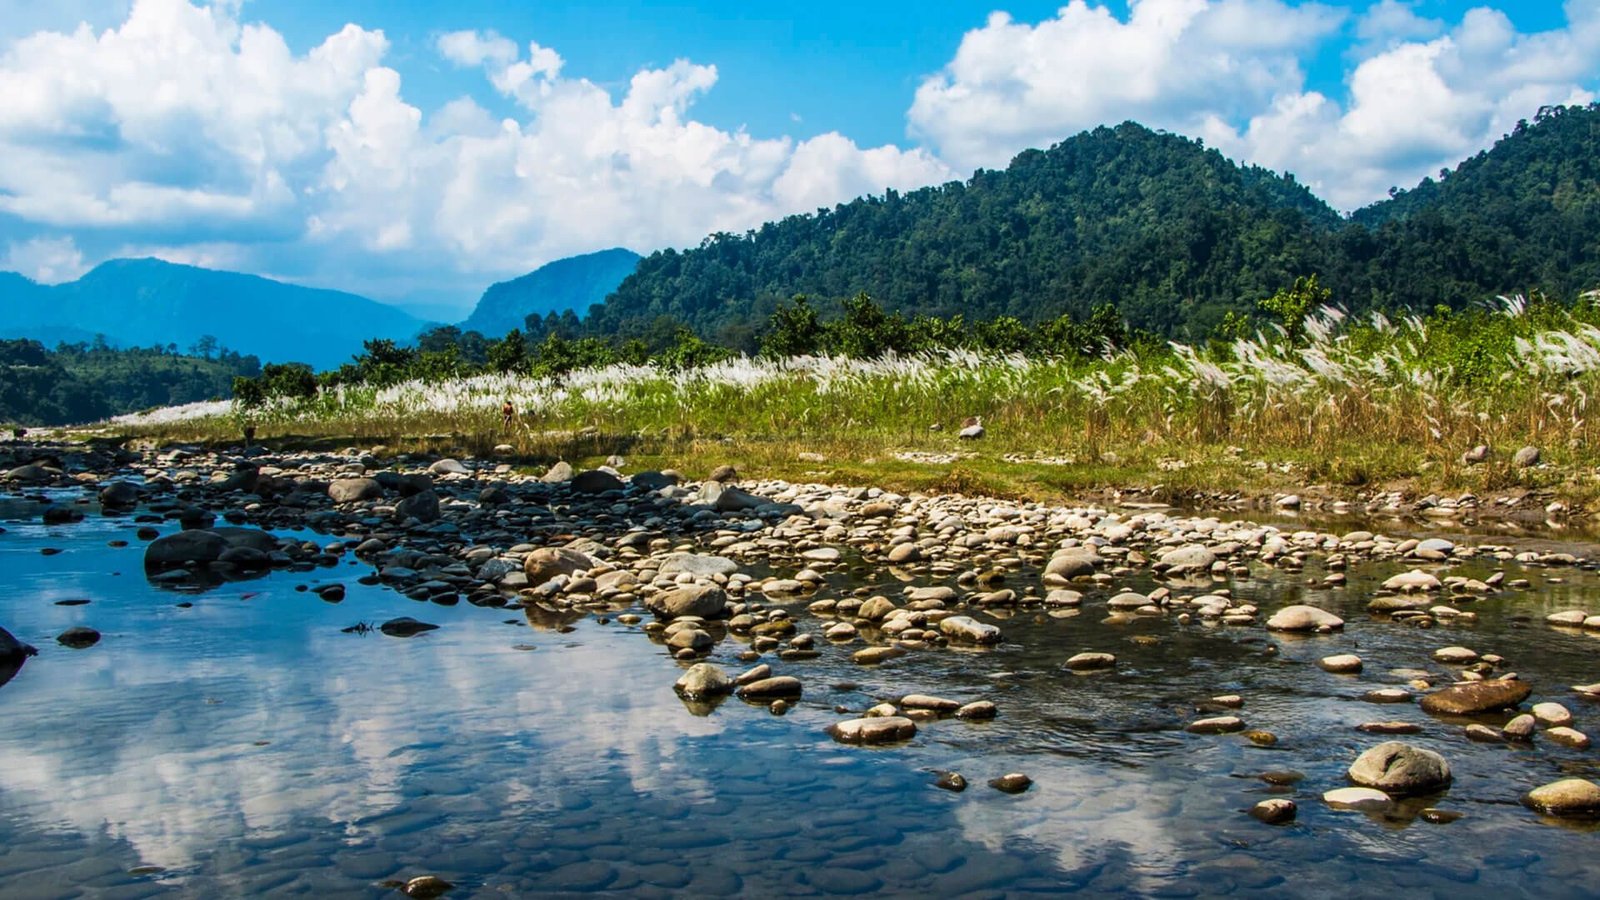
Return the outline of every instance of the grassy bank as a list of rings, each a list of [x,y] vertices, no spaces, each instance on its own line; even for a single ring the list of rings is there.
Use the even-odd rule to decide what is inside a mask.
[[[443,382],[413,381],[386,387],[339,385],[306,400],[274,400],[252,410],[216,405],[118,419],[113,430],[165,440],[235,441],[248,421],[263,440],[358,442],[490,453],[497,444],[534,463],[562,458],[585,463],[619,452],[636,465],[671,465],[693,473],[725,461],[784,478],[868,480],[901,487],[979,490],[1011,496],[1070,497],[1112,486],[1142,486],[1162,492],[1315,490],[1349,498],[1386,487],[1488,493],[1549,489],[1575,503],[1592,504],[1600,491],[1592,463],[1600,435],[1588,412],[1590,396],[1600,396],[1600,332],[1593,307],[1528,309],[1517,300],[1469,317],[1348,320],[1334,308],[1310,316],[1293,339],[1281,329],[1203,348],[1179,345],[1098,359],[1028,358],[960,351],[869,360],[803,357],[777,361],[741,358],[686,371],[625,364],[572,372],[560,378],[489,375]],[[1542,448],[1545,467],[1514,469],[1510,455],[1524,444]],[[961,420],[980,415],[987,434],[973,442],[956,438]],[[1494,449],[1486,463],[1468,466],[1459,457],[1479,443]],[[520,412],[511,428],[502,427],[499,409],[509,398]]]

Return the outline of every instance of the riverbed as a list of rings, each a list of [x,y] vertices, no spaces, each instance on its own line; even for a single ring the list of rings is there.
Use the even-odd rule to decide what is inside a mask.
[[[1566,704],[1580,729],[1595,730],[1597,703],[1568,690],[1600,679],[1595,632],[1546,626],[1546,614],[1586,606],[1600,613],[1600,582],[1593,571],[1479,557],[1434,568],[1481,580],[1497,572],[1529,583],[1469,602],[1476,621],[1419,629],[1364,612],[1376,583],[1410,566],[1390,561],[1352,563],[1343,586],[1328,585],[1318,562],[1291,571],[1258,562],[1209,584],[1265,611],[1308,602],[1343,616],[1343,632],[1297,637],[1164,615],[1107,616],[1108,588],[1088,588],[1081,608],[971,611],[1006,635],[994,648],[937,648],[866,667],[851,660],[864,643],[817,642],[817,659],[761,659],[805,682],[805,695],[778,716],[764,703],[686,704],[672,686],[688,666],[619,609],[559,612],[429,604],[357,578],[373,568],[356,559],[202,589],[171,590],[146,578],[132,518],[91,513],[83,522],[50,527],[15,493],[0,509],[0,625],[39,650],[0,691],[0,895],[11,897],[383,896],[387,883],[430,873],[456,885],[449,897],[605,892],[638,895],[1032,894],[1041,893],[1372,895],[1400,890],[1549,897],[1594,895],[1594,824],[1541,817],[1517,802],[1525,791],[1563,776],[1597,777],[1596,753],[1546,742],[1483,744],[1414,705],[1365,703],[1366,691],[1457,675],[1431,655],[1448,644],[1500,655],[1540,699]],[[1361,751],[1384,740],[1354,727],[1373,720],[1411,721],[1423,730],[1402,740],[1444,755],[1456,776],[1447,791],[1377,813],[1337,810],[1321,802]],[[997,704],[994,721],[924,721],[913,740],[882,747],[840,745],[826,726],[911,692]],[[808,605],[865,587],[891,594],[904,586],[894,573],[846,565],[827,570],[820,590],[778,604],[811,633],[828,625]],[[1238,716],[1276,742],[1184,731],[1213,696],[1239,695]],[[734,674],[749,668],[749,638],[727,634],[702,658]],[[1295,800],[1299,815],[1287,826],[1259,823],[1245,811],[1269,796]],[[405,640],[358,628],[408,614],[440,627]],[[1114,669],[1079,675],[1062,664],[1082,650],[1115,654]],[[1362,656],[1360,675],[1326,673],[1316,661],[1339,652]],[[54,637],[77,624],[102,633],[95,646],[71,650]],[[1026,773],[1033,786],[1016,795],[986,785],[1005,773]],[[1148,592],[1162,583],[1133,572],[1116,589]],[[940,773],[959,771],[970,785],[960,793],[935,786]],[[1417,815],[1424,806],[1462,814],[1444,825]],[[347,592],[329,603],[310,588],[337,581]],[[1038,583],[1037,568],[1010,572],[1008,584]],[[280,531],[323,544],[327,534]],[[1500,726],[1508,714],[1470,720]]]

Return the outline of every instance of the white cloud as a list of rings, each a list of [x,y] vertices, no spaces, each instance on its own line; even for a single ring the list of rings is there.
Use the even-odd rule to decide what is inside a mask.
[[[0,259],[0,271],[11,271],[20,273],[41,284],[55,284],[75,280],[88,270],[83,255],[71,237],[42,238],[8,244],[6,255]]]
[[[1487,8],[1470,9],[1454,27],[1418,16],[1408,5],[1390,0],[1376,4],[1354,23],[1357,65],[1346,77],[1347,95],[1341,98],[1308,89],[1300,63],[1341,25],[1341,15],[1324,7],[1267,0],[1132,0],[1126,20],[1083,0],[1072,0],[1055,17],[1035,25],[1017,24],[1001,13],[965,37],[952,63],[920,85],[909,115],[910,128],[961,167],[1002,165],[1020,149],[1051,144],[1085,128],[1130,119],[1202,138],[1240,160],[1292,172],[1336,207],[1349,209],[1380,199],[1391,185],[1407,186],[1478,151],[1543,105],[1590,102],[1600,44],[1600,3],[1572,0],[1566,6],[1569,27],[1537,34],[1520,34],[1503,13]]]
[[[1003,166],[1013,154],[1028,147],[1047,146],[1085,128],[1132,119],[1151,126],[1192,132],[1209,112],[1229,119],[1265,107],[1275,95],[1303,85],[1299,57],[1340,23],[1340,13],[1318,5],[1290,6],[1276,0],[1133,0],[1127,20],[1120,19],[1107,8],[1073,0],[1053,18],[1035,25],[1017,23],[1004,13],[994,13],[984,27],[967,33],[950,65],[920,85],[909,114],[911,131],[933,143],[943,157],[962,167]]]

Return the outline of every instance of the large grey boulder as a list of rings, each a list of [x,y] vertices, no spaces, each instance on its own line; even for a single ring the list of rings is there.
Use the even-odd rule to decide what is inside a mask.
[[[396,504],[395,511],[396,517],[402,519],[413,518],[422,523],[430,523],[438,520],[441,516],[439,497],[434,491],[429,490],[407,497]]]
[[[1380,790],[1391,795],[1410,795],[1430,793],[1446,788],[1452,780],[1449,764],[1437,753],[1397,741],[1389,741],[1363,752],[1349,768],[1348,775],[1355,784]]]
[[[592,557],[580,551],[564,547],[542,547],[528,553],[524,560],[523,568],[530,584],[537,586],[559,575],[569,575],[595,567],[598,563]]]
[[[1098,554],[1083,548],[1073,548],[1056,553],[1045,567],[1044,575],[1055,575],[1068,580],[1076,578],[1093,576],[1100,561]]]
[[[699,577],[727,576],[738,572],[738,562],[724,557],[683,552],[676,552],[663,557],[658,571],[663,575],[672,575],[686,573]]]
[[[674,687],[678,694],[689,699],[706,699],[726,695],[734,690],[735,682],[718,667],[709,663],[698,663],[690,668],[679,678]]]
[[[116,481],[103,486],[99,493],[99,499],[102,507],[115,508],[126,508],[134,506],[139,502],[141,494],[138,486],[132,482],[124,481]]]
[[[580,472],[571,479],[570,486],[573,490],[581,493],[598,494],[610,491],[621,491],[624,487],[624,483],[615,474],[598,469]]]
[[[328,495],[336,503],[349,503],[381,499],[383,495],[383,487],[375,478],[346,478],[333,481],[328,485]]]
[[[1168,551],[1161,558],[1157,565],[1166,575],[1179,576],[1209,573],[1217,558],[1215,553],[1209,548],[1198,545],[1189,545]]]
[[[685,616],[695,616],[705,619],[718,618],[724,614],[727,604],[725,591],[715,585],[688,585],[649,596],[645,602],[646,608],[659,617],[669,619]]]
[[[214,563],[228,547],[228,542],[218,535],[207,530],[186,530],[158,538],[147,545],[144,560],[145,569],[156,569]]]
[[[969,616],[954,616],[941,620],[939,624],[940,632],[950,639],[956,641],[983,644],[995,644],[1001,641],[1001,630],[996,626],[979,622]]]

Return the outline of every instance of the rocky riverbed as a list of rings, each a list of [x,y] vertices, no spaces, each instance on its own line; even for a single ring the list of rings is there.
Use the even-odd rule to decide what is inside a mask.
[[[1587,548],[1276,526],[1153,508],[1054,507],[957,496],[903,496],[877,489],[764,481],[725,467],[694,481],[677,472],[630,472],[624,460],[582,472],[560,463],[536,478],[497,460],[393,457],[381,448],[241,456],[183,447],[150,451],[21,445],[4,477],[4,515],[27,539],[40,580],[89,533],[172,609],[204,612],[211,596],[294,591],[319,600],[317,639],[385,642],[361,653],[416,660],[441,647],[456,666],[473,667],[471,635],[509,620],[582,644],[586,635],[636,662],[609,691],[678,698],[630,727],[682,736],[660,718],[742,722],[735,746],[771,765],[813,766],[836,753],[853,778],[885,778],[897,793],[925,786],[965,832],[1084,844],[1080,852],[1037,859],[1002,842],[988,850],[1030,858],[1009,885],[1079,882],[1111,856],[1088,823],[1099,821],[1127,847],[1159,836],[1163,875],[1139,887],[1186,885],[1199,891],[1283,884],[1266,875],[1205,883],[1175,873],[1231,854],[1167,835],[1181,797],[1243,848],[1286,846],[1410,862],[1426,884],[1543,872],[1535,859],[1501,867],[1490,848],[1462,849],[1494,827],[1544,828],[1554,855],[1600,813],[1588,735],[1600,674],[1591,661],[1600,610]],[[859,842],[868,813],[789,883],[740,874],[739,885],[941,889],[937,873],[886,877],[896,842]],[[23,655],[49,638],[52,667],[143,638],[98,623],[95,603],[71,609],[76,624],[48,636],[13,626],[0,640],[16,690],[47,660]],[[594,688],[582,649],[521,643],[517,651]],[[601,890],[626,883],[617,861],[579,854]],[[1244,779],[1255,785],[1221,809],[1194,793]],[[1449,826],[1428,837],[1385,838],[1415,824]],[[400,858],[374,878],[421,875]],[[1152,782],[1115,775],[1128,764],[1160,773]],[[853,854],[876,855],[875,865],[839,865]],[[467,884],[488,882],[482,867],[467,867]],[[26,619],[15,596],[0,614]],[[0,751],[25,752],[26,735]]]

